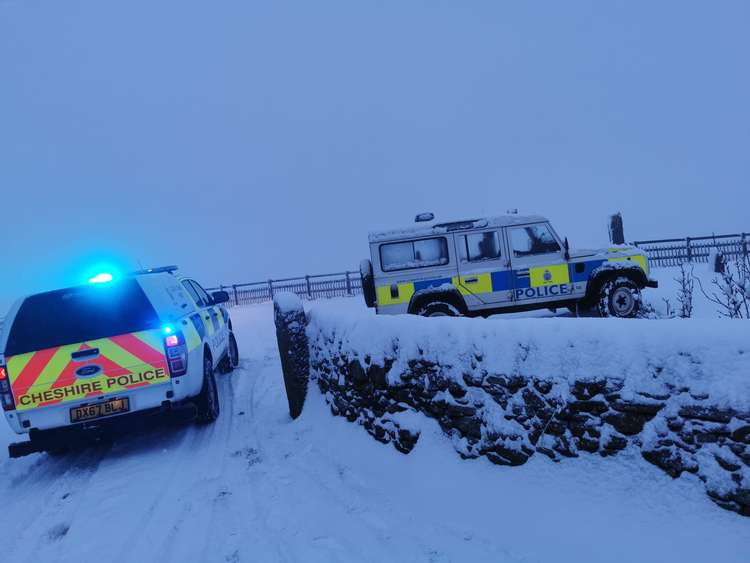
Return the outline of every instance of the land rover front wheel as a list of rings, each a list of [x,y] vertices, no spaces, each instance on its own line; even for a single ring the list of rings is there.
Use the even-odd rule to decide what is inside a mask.
[[[599,312],[602,317],[632,318],[637,316],[641,308],[641,294],[640,289],[634,281],[628,278],[622,277],[607,281],[602,285],[599,296],[598,307]]]
[[[417,311],[417,315],[428,317],[442,317],[440,316],[455,317],[460,316],[460,311],[453,305],[444,301],[432,301],[421,306]]]

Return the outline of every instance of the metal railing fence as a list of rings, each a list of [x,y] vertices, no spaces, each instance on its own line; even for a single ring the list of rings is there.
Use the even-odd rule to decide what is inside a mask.
[[[307,300],[323,298],[353,296],[362,294],[360,272],[346,271],[338,273],[269,280],[221,286],[208,289],[209,291],[224,290],[230,294],[230,305],[246,305],[271,301],[277,292],[292,292]],[[747,256],[750,249],[750,233],[698,237],[687,237],[683,239],[668,239],[637,241],[631,243],[646,252],[650,265],[654,267],[669,267],[688,262],[707,263],[712,251],[721,252],[730,259]]]
[[[362,293],[361,281],[359,272],[346,271],[340,273],[316,275],[312,275],[301,277],[277,279],[271,279],[264,281],[220,286],[206,289],[210,291],[221,290],[228,291],[231,305],[246,305],[271,301],[277,292],[292,292],[304,299],[311,300],[322,298],[354,296]]]
[[[636,241],[632,244],[644,250],[649,260],[649,264],[655,267],[669,267],[691,262],[707,263],[711,254],[715,252],[722,252],[729,260],[747,256],[750,245],[750,234],[746,233],[708,236],[700,237],[687,237],[683,239],[671,239]]]

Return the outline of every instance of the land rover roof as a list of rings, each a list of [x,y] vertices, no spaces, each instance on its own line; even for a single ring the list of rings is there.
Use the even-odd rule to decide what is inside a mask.
[[[503,227],[548,221],[545,217],[534,215],[523,216],[519,215],[504,215],[500,216],[452,221],[440,221],[434,220],[429,222],[419,223],[411,227],[396,229],[373,231],[369,233],[369,242],[373,243],[391,240],[399,240],[465,230],[478,229],[488,227]]]

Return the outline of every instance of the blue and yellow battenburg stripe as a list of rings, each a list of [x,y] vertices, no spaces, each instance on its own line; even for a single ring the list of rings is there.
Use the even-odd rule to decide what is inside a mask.
[[[646,255],[630,255],[632,256],[612,257],[581,262],[533,266],[522,269],[493,271],[411,282],[401,282],[390,285],[377,286],[377,301],[380,306],[403,304],[409,303],[413,295],[417,292],[446,285],[452,285],[463,295],[478,295],[504,291],[561,285],[586,282],[594,271],[607,261],[634,261],[648,274]]]

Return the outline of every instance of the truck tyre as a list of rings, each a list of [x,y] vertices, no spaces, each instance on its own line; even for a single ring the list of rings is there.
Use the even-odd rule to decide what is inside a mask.
[[[439,317],[443,316],[452,317],[457,317],[461,315],[460,311],[453,304],[443,301],[431,301],[420,306],[417,310],[417,315],[428,317]]]
[[[231,373],[238,365],[239,360],[237,343],[233,333],[230,331],[228,339],[227,353],[218,365],[219,371],[223,374]]]
[[[196,410],[196,419],[199,424],[206,424],[214,422],[218,417],[220,410],[218,392],[211,359],[208,355],[204,355],[204,366],[203,385],[200,393],[197,397],[195,402]]]
[[[598,309],[599,314],[603,317],[632,318],[636,317],[640,311],[642,302],[640,287],[632,280],[624,276],[604,282],[599,292]]]

